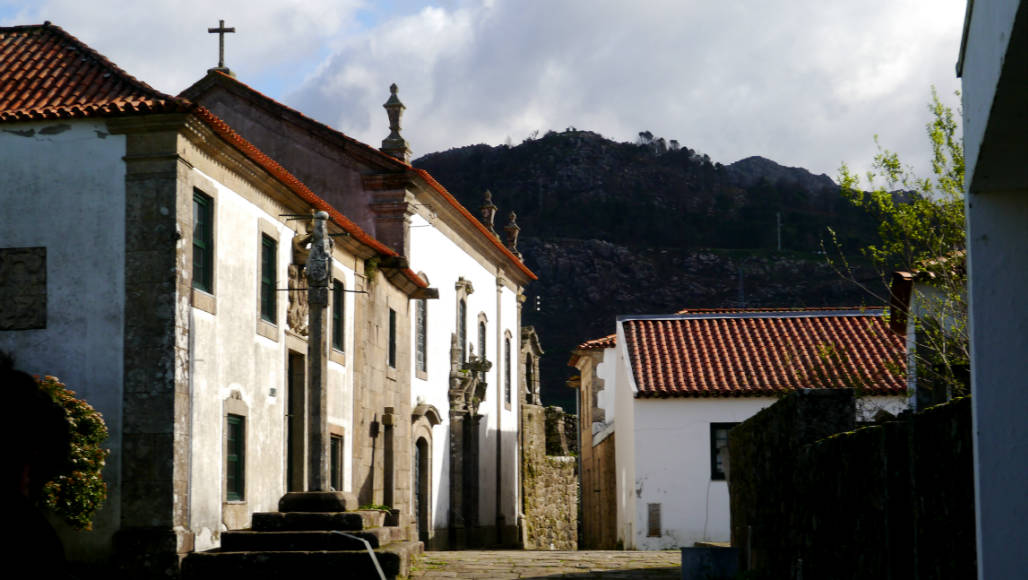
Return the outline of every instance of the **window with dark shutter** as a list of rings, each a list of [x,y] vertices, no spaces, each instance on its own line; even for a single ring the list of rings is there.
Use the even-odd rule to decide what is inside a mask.
[[[209,293],[213,291],[213,260],[214,250],[213,227],[213,199],[197,190],[194,192],[193,205],[193,287]]]
[[[345,321],[345,288],[342,282],[334,279],[332,289],[332,348],[341,351],[345,351],[344,341]]]
[[[245,497],[245,417],[239,415],[229,414],[227,418],[227,425],[226,444],[227,448],[226,459],[226,499],[230,501],[242,501]]]
[[[261,242],[261,276],[260,291],[261,319],[276,325],[277,293],[276,289],[277,279],[276,269],[277,263],[276,257],[277,245],[276,241],[267,235],[263,235]]]

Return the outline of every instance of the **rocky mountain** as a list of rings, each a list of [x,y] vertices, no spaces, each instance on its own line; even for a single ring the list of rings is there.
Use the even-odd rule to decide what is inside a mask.
[[[574,369],[565,366],[572,348],[584,341],[614,332],[615,315],[667,313],[690,307],[787,306],[826,306],[859,305],[870,300],[856,285],[843,280],[822,255],[822,241],[833,251],[826,229],[832,227],[843,247],[854,250],[876,240],[876,223],[841,197],[832,179],[755,156],[724,166],[693,150],[642,134],[638,143],[617,143],[592,132],[571,129],[511,146],[475,145],[427,155],[413,162],[432,174],[475,214],[487,188],[499,210],[496,227],[499,232],[513,209],[521,230],[519,248],[540,280],[529,287],[522,322],[536,326],[547,354],[542,365],[544,401],[574,409],[573,394],[563,383]],[[869,269],[860,275],[874,281]]]

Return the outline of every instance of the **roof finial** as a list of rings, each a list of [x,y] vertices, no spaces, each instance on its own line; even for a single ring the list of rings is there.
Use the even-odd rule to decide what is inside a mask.
[[[498,208],[492,201],[492,196],[491,191],[487,190],[484,193],[484,198],[480,210],[482,217],[482,222],[492,234],[497,235],[497,233],[494,228],[494,219]]]
[[[411,153],[409,145],[406,141],[400,134],[401,126],[400,122],[403,110],[407,107],[397,97],[398,87],[394,82],[390,87],[391,96],[383,106],[386,110],[389,118],[389,122],[390,134],[382,143],[381,151],[399,159],[405,162],[409,162]]]
[[[504,227],[507,237],[506,245],[510,252],[520,259],[522,259],[522,254],[517,250],[517,245],[520,228],[516,222],[516,213],[512,210],[509,215],[509,223]]]
[[[224,73],[234,77],[235,76],[230,69],[225,66],[224,61],[224,35],[227,33],[235,33],[235,27],[225,27],[224,20],[219,20],[219,26],[216,28],[208,28],[208,33],[215,33],[219,35],[219,57],[218,66],[214,68],[208,69],[208,72],[216,71]]]

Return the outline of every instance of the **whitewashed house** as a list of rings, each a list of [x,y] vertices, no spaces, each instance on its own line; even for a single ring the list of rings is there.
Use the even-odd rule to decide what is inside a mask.
[[[1028,494],[1024,493],[1028,474],[1028,342],[1028,310],[1023,299],[1028,282],[1028,160],[1028,117],[1025,113],[1028,96],[1028,3],[1023,0],[969,0],[956,74],[962,78],[963,122],[966,169],[966,197],[969,330],[971,349],[971,382],[974,430],[978,578],[1014,578],[1028,570],[1028,551],[1011,549],[1010,539],[1028,536]]]
[[[587,375],[604,379],[602,393],[613,390],[614,425],[592,422],[594,448],[611,436],[615,440],[613,461],[605,461],[593,478],[599,482],[610,476],[602,470],[613,470],[616,492],[614,499],[617,542],[626,549],[671,549],[703,541],[726,542],[730,539],[729,497],[726,478],[729,468],[724,452],[728,430],[775,402],[780,395],[801,388],[858,388],[863,398],[858,410],[867,418],[882,409],[895,413],[906,407],[904,338],[889,330],[881,309],[723,310],[687,310],[675,315],[619,316],[614,340],[601,339],[599,344],[583,343],[571,363],[594,368],[582,374],[581,397],[595,391]],[[590,530],[590,518],[609,519],[610,506],[599,505],[587,512],[583,503],[583,529]],[[602,355],[586,356],[598,346]],[[614,367],[613,380],[608,377],[611,363]],[[606,398],[596,397],[597,407]],[[589,439],[583,434],[583,450]]]
[[[304,489],[307,306],[298,273],[304,260],[307,229],[313,210],[326,212],[335,243],[331,255],[333,286],[328,313],[327,423],[332,435],[331,484],[338,489],[349,488],[354,454],[344,451],[355,430],[354,398],[360,380],[383,382],[390,370],[383,355],[376,365],[359,365],[358,352],[384,353],[400,339],[396,332],[368,332],[391,319],[384,304],[402,305],[427,291],[427,283],[407,268],[381,266],[400,260],[395,251],[371,237],[207,109],[188,100],[165,95],[135,79],[61,29],[49,24],[0,28],[0,78],[0,104],[0,344],[26,371],[56,375],[103,413],[111,433],[105,478],[111,493],[92,530],[66,543],[72,559],[119,558],[157,575],[175,572],[181,553],[217,546],[221,531],[246,526],[253,511],[274,511],[287,489]],[[382,273],[377,283],[368,279],[372,263]]]

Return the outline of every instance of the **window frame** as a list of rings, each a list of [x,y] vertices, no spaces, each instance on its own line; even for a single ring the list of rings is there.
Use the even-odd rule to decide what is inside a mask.
[[[512,401],[512,381],[511,362],[512,358],[511,337],[508,331],[504,338],[504,399],[507,410],[509,409]]]
[[[214,246],[215,242],[214,227],[215,201],[213,197],[194,187],[193,196],[193,241],[192,288],[214,295]]]
[[[388,345],[387,364],[390,369],[395,369],[397,360],[397,314],[395,309],[389,307],[388,320]]]
[[[478,337],[477,344],[479,351],[479,358],[484,361],[488,360],[486,354],[487,346],[487,323],[484,318],[480,313],[477,327],[478,329]]]
[[[647,537],[662,537],[662,507],[661,503],[652,502],[647,504]]]
[[[467,345],[467,300],[463,297],[458,300],[457,311],[457,332],[461,350],[461,362],[468,362]]]
[[[330,457],[329,482],[335,491],[342,491],[342,487],[344,466],[344,458],[343,453],[345,442],[343,434],[330,433],[329,453]]]
[[[332,311],[331,348],[339,352],[345,352],[345,325],[346,321],[345,308],[345,285],[340,279],[333,279],[332,294]]]
[[[739,422],[710,422],[709,438],[711,478],[712,481],[726,481],[728,471],[724,469],[724,460],[721,466],[718,465],[718,459],[721,458],[721,451],[724,450],[724,457],[727,458],[728,436],[728,432],[733,428],[739,424]],[[724,432],[723,446],[719,446],[719,441],[718,434]]]
[[[259,307],[261,319],[273,325],[277,325],[277,261],[278,243],[276,239],[265,233],[261,233],[261,240],[260,276],[259,285]]]
[[[427,350],[428,326],[427,299],[418,299],[415,304],[415,369],[418,378],[427,379]]]
[[[232,502],[241,502],[246,500],[246,416],[233,413],[226,414],[225,453],[225,501]],[[234,425],[239,430],[233,430]]]

